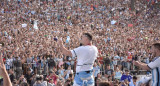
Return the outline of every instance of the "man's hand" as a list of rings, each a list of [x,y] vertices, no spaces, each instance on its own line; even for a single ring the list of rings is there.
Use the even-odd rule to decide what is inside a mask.
[[[0,53],[0,76],[4,77],[3,78],[3,85],[8,86],[12,86],[12,84],[9,77],[4,64],[3,61],[2,57],[2,53]]]
[[[72,55],[71,51],[65,48],[63,44],[63,42],[60,38],[57,43],[60,47],[61,52],[65,55],[68,56],[72,56]]]
[[[133,61],[133,63],[135,66],[139,66],[140,62],[138,61]]]

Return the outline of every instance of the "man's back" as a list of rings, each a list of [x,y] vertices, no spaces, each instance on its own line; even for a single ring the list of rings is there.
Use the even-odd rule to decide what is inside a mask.
[[[90,45],[86,46],[82,46],[75,49],[73,49],[75,50],[71,52],[74,53],[77,55],[77,63],[76,72],[85,71],[87,71],[93,69],[93,64],[96,58],[97,58],[98,52],[97,47],[93,46],[88,46]]]

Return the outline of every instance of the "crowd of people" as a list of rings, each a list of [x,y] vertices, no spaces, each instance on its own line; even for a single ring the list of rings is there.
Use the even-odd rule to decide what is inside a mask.
[[[144,63],[148,63],[152,60],[152,56],[150,52],[150,47],[152,43],[159,42],[160,38],[160,5],[159,0],[135,0],[135,6],[134,10],[131,10],[130,5],[130,0],[1,0],[0,5],[0,45],[2,46],[1,51],[3,55],[3,60],[6,68],[9,74],[13,86],[64,86],[72,86],[74,79],[75,68],[76,62],[76,57],[63,56],[56,41],[62,39],[66,48],[70,50],[81,45],[79,44],[80,36],[85,32],[89,32],[95,36],[93,40],[93,44],[98,48],[99,54],[97,59],[94,64],[94,69],[93,69],[95,80],[95,85],[100,82],[107,83],[113,86],[117,86],[121,84],[123,86],[137,82],[137,76],[133,76],[130,74],[131,70],[135,70],[139,69],[132,65],[132,60],[144,61]],[[0,80],[2,85],[3,80],[2,76]],[[146,73],[150,73],[147,70]]]

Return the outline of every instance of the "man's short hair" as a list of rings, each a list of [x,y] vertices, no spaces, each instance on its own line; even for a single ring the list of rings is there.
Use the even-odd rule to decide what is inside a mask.
[[[92,37],[93,38],[91,34],[89,33],[84,33],[83,35],[87,36],[87,38],[91,41],[92,41]]]
[[[153,46],[159,50],[160,50],[160,43],[154,43]]]
[[[125,69],[125,72],[131,72],[127,69]]]

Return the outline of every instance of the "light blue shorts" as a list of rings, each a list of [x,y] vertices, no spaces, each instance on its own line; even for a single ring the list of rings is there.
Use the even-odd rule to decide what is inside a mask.
[[[74,83],[73,86],[94,86],[94,81],[93,74],[93,70],[91,70],[91,72],[90,70],[88,74],[86,71],[85,71],[77,73],[76,74],[74,79]]]

